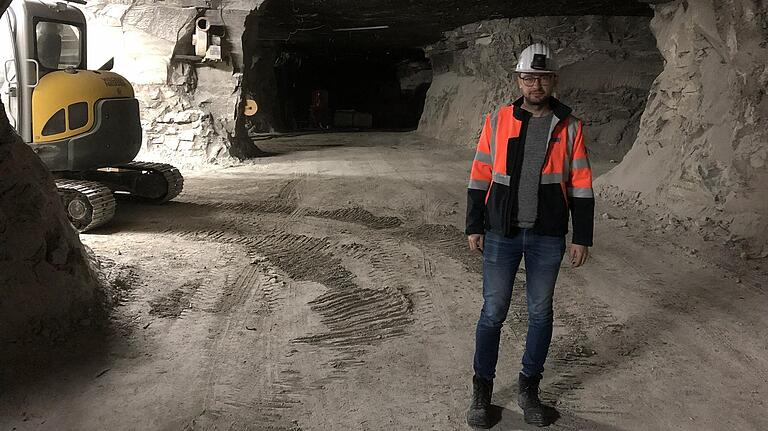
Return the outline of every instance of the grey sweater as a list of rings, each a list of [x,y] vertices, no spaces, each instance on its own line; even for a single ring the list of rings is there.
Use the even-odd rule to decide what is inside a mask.
[[[546,154],[547,146],[549,139],[549,131],[553,114],[542,117],[531,117],[528,124],[524,148],[524,152],[518,192],[518,227],[525,228],[532,228],[537,217],[538,191],[541,170]]]

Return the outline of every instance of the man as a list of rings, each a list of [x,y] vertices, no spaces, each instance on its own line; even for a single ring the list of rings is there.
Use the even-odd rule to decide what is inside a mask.
[[[467,415],[468,425],[488,429],[491,425],[489,411],[498,355],[501,328],[509,309],[514,279],[521,260],[525,258],[528,329],[519,379],[518,404],[523,409],[525,422],[539,426],[549,425],[537,393],[552,335],[552,299],[561,261],[565,253],[569,211],[572,219],[573,233],[569,256],[571,266],[578,267],[585,263],[592,242],[594,207],[591,170],[583,137],[583,123],[571,114],[571,109],[552,97],[558,78],[558,68],[549,47],[538,43],[530,46],[521,53],[516,69],[516,80],[523,97],[487,117],[481,133],[470,175],[466,227],[470,249],[481,251],[484,259],[483,280],[483,306],[477,326],[472,399]]]

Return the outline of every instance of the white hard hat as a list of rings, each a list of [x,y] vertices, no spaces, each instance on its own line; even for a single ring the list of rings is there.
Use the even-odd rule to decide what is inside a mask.
[[[541,43],[534,43],[523,50],[519,57],[515,72],[520,73],[556,73],[559,68],[549,47]]]

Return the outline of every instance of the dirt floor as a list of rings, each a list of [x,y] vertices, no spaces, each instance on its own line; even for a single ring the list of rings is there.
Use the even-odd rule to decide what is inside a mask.
[[[468,252],[462,231],[470,151],[454,149],[411,133],[303,135],[266,141],[261,146],[278,154],[243,166],[186,174],[186,191],[173,202],[157,207],[121,200],[115,222],[81,239],[95,252],[119,302],[106,328],[85,320],[77,335],[53,336],[35,347],[19,345],[0,375],[0,430],[462,430],[470,391],[474,328],[481,303],[481,258]],[[541,395],[561,413],[554,430],[768,430],[768,282],[763,261],[738,261],[718,254],[718,244],[688,245],[686,236],[648,227],[655,222],[624,209],[598,203],[594,248],[587,266],[574,270],[564,262],[556,291],[556,328]],[[518,287],[505,329],[494,400],[502,416],[497,430],[528,429],[516,404],[516,379],[527,325],[523,289]]]

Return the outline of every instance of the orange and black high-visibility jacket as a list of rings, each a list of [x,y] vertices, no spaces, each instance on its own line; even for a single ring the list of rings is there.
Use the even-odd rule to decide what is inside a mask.
[[[472,165],[468,190],[466,234],[475,234],[490,231],[509,237],[517,235],[518,192],[527,126],[531,114],[520,107],[524,99],[520,98],[511,105],[505,106],[487,117],[478,142],[476,154]],[[594,198],[592,187],[592,173],[583,137],[583,122],[571,115],[571,109],[554,98],[550,98],[550,105],[554,113],[545,160],[542,166],[538,194],[537,217],[533,228],[536,233],[553,236],[564,236],[568,231],[569,210],[572,219],[573,229],[572,243],[591,246],[593,234]]]

